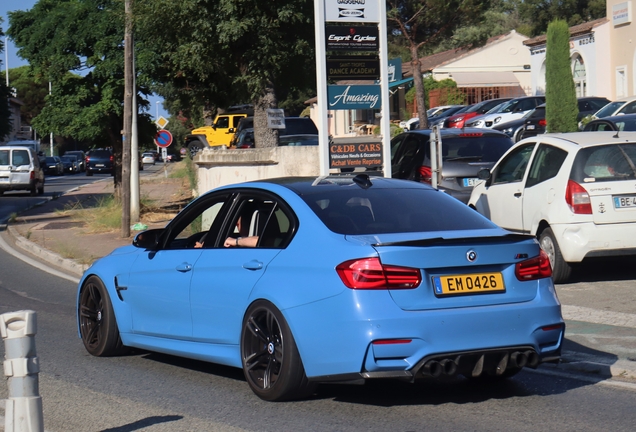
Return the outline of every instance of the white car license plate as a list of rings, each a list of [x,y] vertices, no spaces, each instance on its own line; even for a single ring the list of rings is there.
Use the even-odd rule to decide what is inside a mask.
[[[477,183],[479,179],[477,178],[464,178],[463,181],[463,186],[466,187],[473,187]]]
[[[619,208],[636,207],[636,196],[615,196],[614,198],[613,196],[614,202],[614,204],[615,208]]]
[[[527,125],[526,128],[528,130],[533,130],[535,129],[535,125]]]
[[[105,165],[103,164],[95,164],[96,167],[102,167]]]

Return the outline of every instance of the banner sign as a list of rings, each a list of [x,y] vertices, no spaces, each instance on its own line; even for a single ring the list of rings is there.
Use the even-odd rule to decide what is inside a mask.
[[[392,82],[402,80],[402,62],[400,58],[396,58],[388,61],[388,76],[389,82]]]
[[[378,80],[380,76],[380,65],[378,56],[374,57],[351,56],[347,58],[333,58],[327,57],[326,61],[327,67],[327,78],[335,80],[352,80],[361,79]]]
[[[331,110],[373,109],[377,110],[381,109],[381,90],[379,85],[327,85],[328,109]]]
[[[371,22],[380,23],[380,10],[378,0],[325,0],[325,21],[330,22]]]
[[[336,50],[359,51],[377,51],[379,48],[379,32],[377,26],[339,26],[327,25],[325,30],[326,46],[326,51]]]
[[[360,167],[369,168],[382,166],[383,159],[382,156],[382,143],[379,142],[375,143],[330,144],[329,151],[330,168],[353,168]]]

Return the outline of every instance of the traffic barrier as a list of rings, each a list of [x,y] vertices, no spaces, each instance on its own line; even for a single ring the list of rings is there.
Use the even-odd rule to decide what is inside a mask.
[[[42,402],[39,392],[38,376],[39,368],[35,345],[36,323],[36,312],[27,310],[8,313],[0,315],[0,333],[4,342],[5,350],[4,373],[8,380],[8,398],[5,408],[5,432],[44,432]]]

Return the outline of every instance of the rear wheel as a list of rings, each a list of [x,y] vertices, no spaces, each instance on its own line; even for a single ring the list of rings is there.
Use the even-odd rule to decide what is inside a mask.
[[[552,278],[555,283],[559,283],[566,282],[569,278],[572,272],[572,266],[564,260],[554,234],[550,227],[542,231],[539,237],[540,246],[545,251],[549,258],[552,269]]]
[[[253,392],[262,399],[270,401],[280,401],[300,398],[311,394],[314,387],[306,378],[303,365],[291,332],[283,316],[271,303],[262,300],[256,302],[250,306],[244,317],[241,338],[241,355],[244,373],[246,379]]]
[[[112,305],[107,291],[102,281],[97,276],[91,276],[86,280],[80,294],[79,306],[79,321],[81,338],[87,351],[92,355],[101,357],[123,354],[126,350],[121,341]]]
[[[44,193],[44,182],[42,182],[39,187],[37,191],[38,195],[43,195]]]
[[[188,144],[188,149],[191,159],[193,159],[196,155],[199,152],[203,149],[203,145],[197,141],[193,141]]]

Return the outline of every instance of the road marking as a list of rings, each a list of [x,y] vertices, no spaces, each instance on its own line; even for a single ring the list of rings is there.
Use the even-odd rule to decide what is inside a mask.
[[[583,307],[568,305],[562,305],[562,314],[564,319],[568,320],[585,322],[599,324],[632,328],[636,328],[636,314],[623,313],[619,312],[612,312]]]

